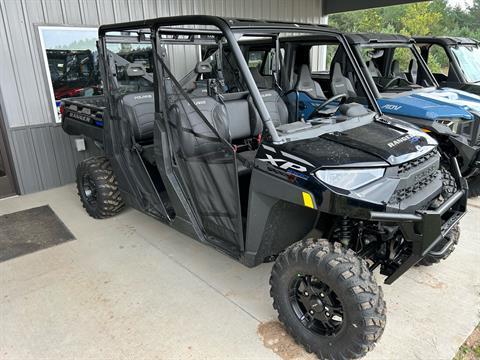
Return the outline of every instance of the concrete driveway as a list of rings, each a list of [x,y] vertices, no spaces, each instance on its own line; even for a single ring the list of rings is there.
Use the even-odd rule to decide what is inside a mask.
[[[58,189],[0,201],[0,215],[48,204],[78,239],[54,247],[0,263],[0,359],[35,359],[98,358],[143,359],[301,359],[312,357],[291,341],[278,324],[268,292],[268,282],[271,265],[265,264],[254,269],[249,269],[221,254],[132,209],[128,209],[114,219],[92,220],[82,209],[73,184]],[[470,203],[468,214],[461,223],[462,234],[459,246],[449,259],[434,267],[413,269],[391,286],[383,286],[388,309],[386,330],[376,349],[368,355],[366,359],[450,359],[479,321],[480,307],[480,199]]]

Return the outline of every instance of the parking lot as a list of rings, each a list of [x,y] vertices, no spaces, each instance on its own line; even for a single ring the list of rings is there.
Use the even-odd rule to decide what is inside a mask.
[[[0,338],[0,358],[7,359],[117,358],[217,358],[267,358],[302,359],[310,356],[288,338],[277,322],[269,294],[268,282],[271,263],[249,269],[221,254],[132,209],[127,209],[119,216],[106,220],[95,220],[87,216],[79,202],[74,185],[0,201],[0,215],[49,204],[77,239],[0,263],[0,315],[2,326]],[[368,355],[367,359],[450,359],[479,321],[480,305],[480,236],[478,230],[480,215],[480,200],[470,202],[469,212],[461,224],[462,233],[459,247],[449,259],[434,267],[413,269],[391,286],[383,286],[388,307],[388,321],[385,333],[376,349]]]

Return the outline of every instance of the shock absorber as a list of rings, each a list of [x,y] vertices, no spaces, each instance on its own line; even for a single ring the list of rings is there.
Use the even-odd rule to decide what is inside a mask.
[[[341,221],[340,228],[340,232],[339,241],[346,247],[348,247],[350,243],[352,234],[352,225],[351,221],[348,217],[344,216]]]

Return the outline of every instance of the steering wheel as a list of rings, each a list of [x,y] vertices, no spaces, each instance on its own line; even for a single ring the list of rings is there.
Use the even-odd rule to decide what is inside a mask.
[[[396,81],[397,83],[403,80],[407,82],[408,82],[405,78],[398,76],[396,76],[386,83],[386,84],[380,87],[383,89],[387,89],[390,88]]]
[[[338,100],[342,99],[342,102],[341,100],[340,105],[344,103],[344,102],[348,97],[348,95],[344,93],[333,96],[324,102],[316,107],[312,113],[312,115],[315,114],[319,113],[320,111],[330,104]]]

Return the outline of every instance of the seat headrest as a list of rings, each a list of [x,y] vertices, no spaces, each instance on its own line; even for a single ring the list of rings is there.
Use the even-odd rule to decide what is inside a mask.
[[[371,75],[371,76],[376,77],[380,77],[381,75],[380,71],[378,69],[375,65],[373,61],[368,61],[367,63],[368,69]]]
[[[297,84],[296,86],[297,90],[301,90],[306,92],[313,91],[314,91],[314,82],[311,76],[311,73],[308,65],[306,64],[302,64],[300,68],[299,74],[297,80]]]
[[[307,93],[311,97],[316,99],[325,97],[319,83],[318,83],[312,79],[310,68],[307,64],[302,64],[300,67],[298,76],[297,81],[295,86],[295,90]]]
[[[269,88],[267,81],[263,75],[261,74],[260,69],[259,69],[261,65],[258,65],[254,67],[250,67],[249,69],[256,84],[258,88],[262,89],[266,89]]]
[[[332,80],[331,88],[334,95],[345,94],[349,97],[353,97],[357,96],[356,92],[351,82],[348,78],[343,75],[340,63],[336,62],[333,67]]]
[[[212,65],[209,60],[198,62],[195,68],[195,72],[199,74],[210,73],[214,70],[213,69]]]
[[[339,64],[338,62],[334,64],[334,67],[332,79],[334,81],[343,80],[344,77],[342,72],[340,62]]]
[[[395,76],[401,76],[403,75],[400,69],[400,64],[398,60],[393,60],[392,63],[392,75]]]

